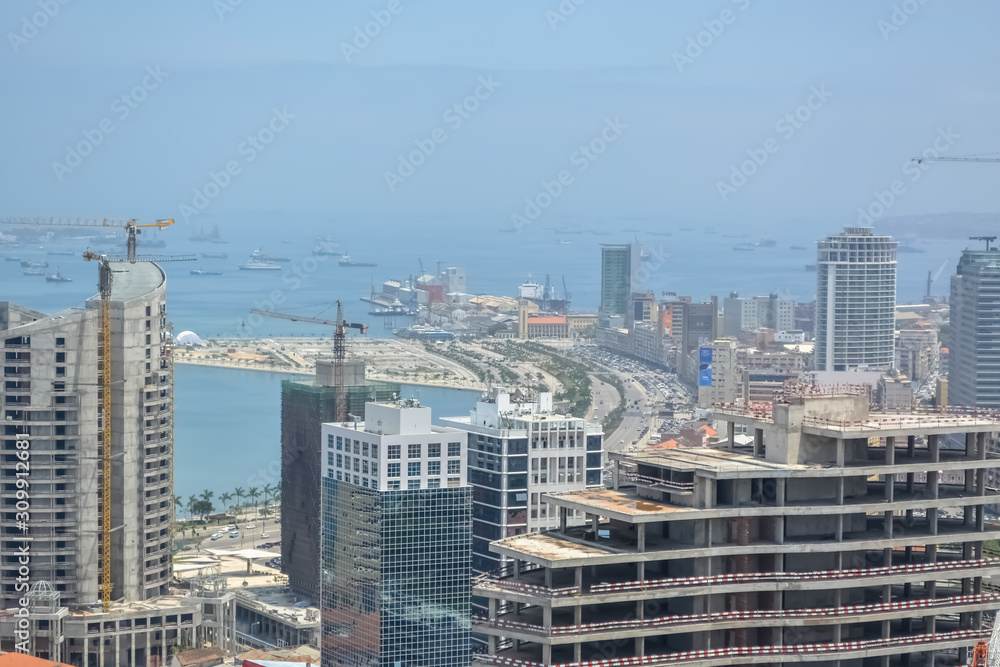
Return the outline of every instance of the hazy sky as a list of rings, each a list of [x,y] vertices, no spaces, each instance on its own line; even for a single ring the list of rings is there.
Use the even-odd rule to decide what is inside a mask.
[[[438,218],[466,228],[506,226],[549,186],[543,220],[592,222],[637,219],[646,223],[816,225],[818,237],[851,222],[898,178],[904,185],[887,214],[998,210],[999,164],[939,164],[917,177],[903,168],[908,158],[935,145],[952,155],[1000,152],[1000,43],[996,38],[1000,6],[984,0],[841,0],[834,2],[719,0],[681,3],[667,0],[460,1],[442,0],[312,1],[194,0],[154,3],[114,0],[8,0],[0,5],[3,159],[3,215],[113,215],[201,220],[252,219],[255,212],[388,225]],[[411,172],[399,163],[420,145],[435,148]],[[760,165],[747,164],[745,182],[731,170],[755,154]]]

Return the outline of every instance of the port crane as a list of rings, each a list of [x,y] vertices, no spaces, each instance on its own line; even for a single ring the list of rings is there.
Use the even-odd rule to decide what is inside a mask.
[[[163,219],[150,223],[139,223],[138,219],[90,218],[42,218],[23,217],[0,219],[0,224],[27,226],[88,227],[109,227],[124,228],[127,234],[126,253],[126,261],[133,263],[144,260],[136,259],[136,238],[143,228],[153,228],[162,229],[173,225],[175,221],[171,219]],[[157,261],[169,261],[166,257]],[[191,259],[196,259],[192,254]]]
[[[362,335],[366,334],[368,326],[366,324],[350,323],[344,321],[341,302],[337,300],[337,317],[334,321],[323,319],[280,313],[252,308],[251,313],[274,318],[307,323],[335,326],[334,345],[334,382],[336,389],[336,403],[335,407],[336,421],[343,422],[347,420],[347,406],[344,375],[346,355],[346,329],[358,329]]]

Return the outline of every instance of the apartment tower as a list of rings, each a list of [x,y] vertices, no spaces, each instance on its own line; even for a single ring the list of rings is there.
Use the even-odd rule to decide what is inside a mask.
[[[166,281],[164,272],[153,263],[113,263],[114,277],[111,299],[112,392],[111,553],[101,553],[101,431],[100,368],[107,361],[100,358],[100,297],[90,298],[85,306],[49,315],[0,301],[0,339],[4,349],[2,398],[4,418],[3,450],[5,466],[0,525],[4,535],[20,535],[13,510],[17,503],[14,466],[16,435],[25,434],[30,442],[30,519],[26,528],[32,539],[31,573],[33,581],[47,580],[60,595],[63,604],[91,604],[98,601],[102,559],[111,558],[112,600],[140,601],[167,593],[171,577],[170,549],[173,493],[173,373],[166,354]],[[4,543],[0,560],[3,583],[0,598],[5,607],[15,606],[21,595],[15,591],[19,555],[13,543]]]
[[[844,232],[818,242],[816,320],[815,339],[815,368],[820,371],[881,370],[891,368],[894,361],[895,306],[896,292],[896,242],[891,237],[875,235],[871,227],[845,227]]]

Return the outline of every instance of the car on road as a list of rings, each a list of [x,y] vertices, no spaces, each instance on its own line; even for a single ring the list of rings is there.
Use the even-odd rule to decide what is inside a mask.
[[[234,532],[230,532],[229,535],[230,538],[234,538],[239,537],[239,532],[237,531],[232,531]]]
[[[220,540],[220,535],[216,534],[211,535],[211,540],[213,541],[217,541],[219,538]]]
[[[249,524],[249,525],[245,527],[248,529],[252,529],[256,528],[256,525],[254,524]]]

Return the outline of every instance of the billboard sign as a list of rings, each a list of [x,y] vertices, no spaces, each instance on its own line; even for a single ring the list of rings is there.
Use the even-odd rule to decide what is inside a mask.
[[[699,363],[698,386],[712,386],[712,348],[708,347],[701,347],[699,350]]]

